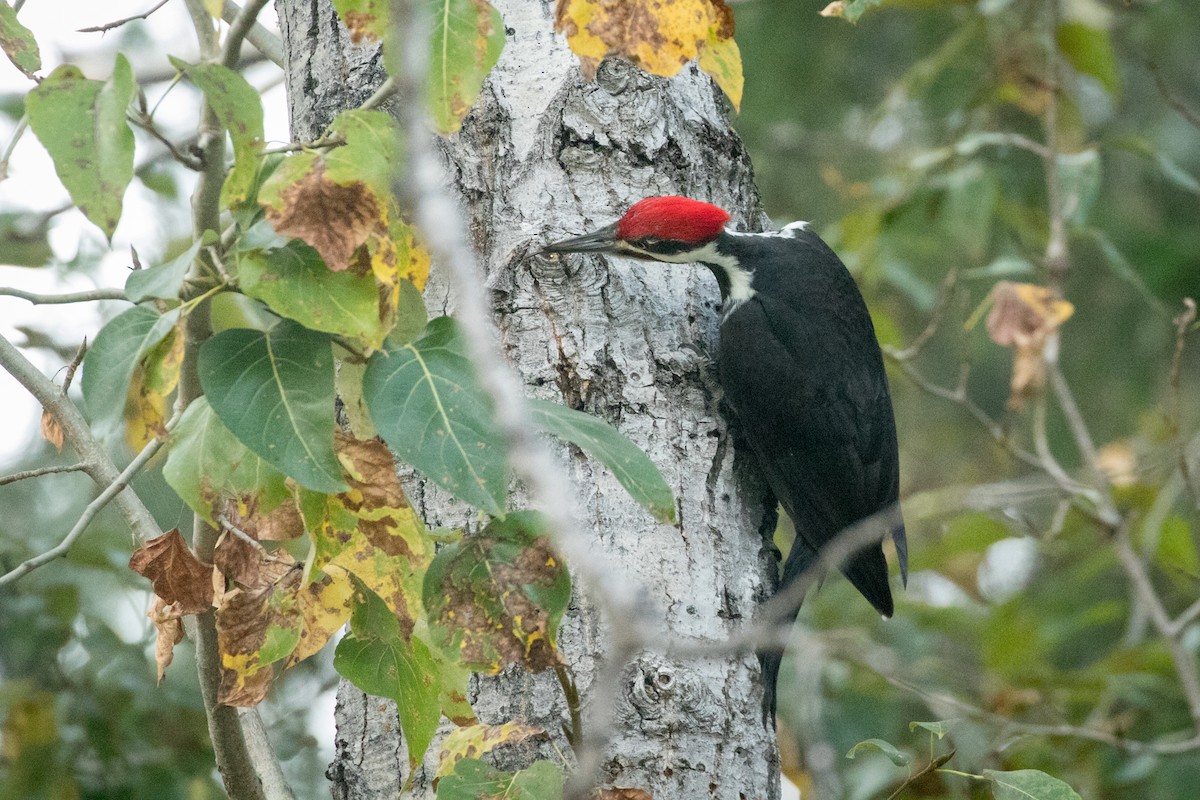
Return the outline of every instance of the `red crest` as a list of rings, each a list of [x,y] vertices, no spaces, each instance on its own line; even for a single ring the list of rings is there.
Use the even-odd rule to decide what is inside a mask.
[[[643,199],[631,207],[617,224],[618,239],[629,241],[652,237],[661,239],[702,244],[714,239],[722,232],[731,215],[715,205],[679,196],[663,196]]]

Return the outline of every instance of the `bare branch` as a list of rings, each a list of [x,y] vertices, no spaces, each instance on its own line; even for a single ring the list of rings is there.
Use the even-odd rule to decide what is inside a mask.
[[[944,709],[949,708],[974,718],[992,722],[1011,734],[1024,735],[1078,738],[1108,745],[1122,751],[1133,753],[1176,754],[1200,750],[1200,735],[1187,736],[1171,741],[1148,742],[1128,739],[1103,729],[1065,724],[1043,724],[1018,721],[979,707],[948,694],[928,691],[904,680],[891,675],[880,675],[892,685],[921,697],[929,702],[935,713],[944,713]]]
[[[35,478],[47,475],[82,471],[87,467],[82,462],[68,465],[54,465],[37,468],[14,473],[0,477],[0,486],[31,478]]]
[[[28,130],[28,120],[27,115],[23,115],[14,129],[9,141],[0,157],[0,182],[8,177],[8,167],[12,154],[24,133]]]
[[[241,47],[253,27],[257,25],[257,17],[266,4],[268,0],[249,0],[243,8],[235,14],[231,20],[226,17],[225,9],[223,6],[223,16],[230,26],[226,34],[221,61],[227,68],[234,69],[238,65]],[[234,6],[231,2],[225,6]],[[276,62],[281,65],[281,60]]]
[[[908,361],[918,356],[940,327],[954,294],[954,289],[957,282],[958,272],[955,268],[946,273],[938,300],[925,327],[921,332],[908,346],[901,350],[892,350],[890,356],[899,361]]]
[[[92,433],[86,420],[71,400],[14,346],[4,337],[0,335],[0,365],[22,384],[58,422],[63,431],[65,439],[78,454],[84,466],[83,470],[100,486],[109,486],[119,479],[120,472]],[[162,532],[150,513],[132,490],[118,493],[115,500],[132,531],[136,541],[146,541]]]
[[[1119,560],[1149,616],[1151,622],[1162,637],[1172,660],[1184,694],[1197,736],[1200,739],[1200,675],[1195,657],[1183,643],[1180,637],[1184,626],[1173,623],[1154,587],[1145,566],[1133,549],[1123,524],[1114,531],[1114,542]],[[1184,615],[1192,612],[1190,608]]]
[[[87,339],[85,338],[78,349],[75,356],[67,367],[64,376],[61,391],[65,397],[68,393],[75,375],[87,352],[88,346]]]
[[[237,713],[244,733],[247,749],[253,762],[257,766],[264,796],[268,800],[295,800],[295,796],[288,785],[257,708],[238,708]]]
[[[124,289],[112,288],[102,288],[86,291],[61,294],[42,294],[30,292],[8,287],[0,287],[0,296],[10,296],[28,301],[36,305],[51,304],[67,304],[108,300],[127,300]]]
[[[256,21],[246,30],[245,39],[253,46],[266,58],[280,67],[284,67],[284,56],[282,43],[277,35]],[[233,0],[225,0],[222,10],[222,18],[228,23],[232,24],[243,10]]]
[[[179,419],[177,415],[165,425],[165,431],[147,444],[142,450],[110,484],[87,506],[74,526],[58,545],[43,553],[28,559],[6,574],[0,577],[0,587],[11,584],[30,572],[66,554],[99,512],[122,491],[163,445],[169,432]]]
[[[121,26],[133,21],[146,19],[167,4],[168,0],[161,0],[157,4],[145,12],[131,16],[101,25],[84,28],[76,31],[82,33],[88,33],[92,32],[103,33]]]

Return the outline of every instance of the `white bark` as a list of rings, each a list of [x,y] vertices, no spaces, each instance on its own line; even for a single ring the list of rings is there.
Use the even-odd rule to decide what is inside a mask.
[[[655,78],[618,59],[603,64],[595,81],[585,81],[563,39],[552,32],[552,2],[496,0],[507,29],[506,49],[462,131],[444,144],[444,153],[480,253],[507,355],[535,395],[559,400],[608,419],[649,453],[678,494],[676,525],[658,524],[628,497],[611,475],[578,453],[560,447],[561,460],[574,482],[580,526],[594,537],[597,554],[644,592],[645,601],[660,612],[665,632],[698,640],[717,640],[753,616],[774,568],[763,483],[735,464],[709,359],[716,342],[719,298],[715,282],[704,268],[582,257],[555,261],[533,255],[543,242],[605,225],[643,196],[677,193],[717,202],[750,228],[761,223],[748,159],[727,121],[718,89],[691,66],[671,80]],[[681,661],[647,650],[625,670],[615,732],[597,780],[604,785],[641,787],[657,798],[777,798],[778,768],[774,737],[761,723],[757,660],[751,653],[706,661]],[[279,0],[294,137],[315,138],[337,111],[365,100],[384,77],[375,47],[351,47],[327,0]],[[407,764],[391,705],[344,685],[339,695],[337,759],[330,769],[336,798],[396,797]],[[556,742],[542,742],[542,756],[568,750],[559,732],[566,708],[554,677],[510,671],[474,682],[472,702],[481,720],[495,723],[515,718],[544,727]],[[602,657],[606,627],[587,598],[577,597],[560,633],[560,648],[571,663],[585,696],[584,725],[588,725],[587,691]],[[466,524],[475,516],[429,485],[413,482],[409,493],[431,525]],[[432,308],[454,307],[435,277],[426,293]],[[415,781],[429,797],[426,774]]]

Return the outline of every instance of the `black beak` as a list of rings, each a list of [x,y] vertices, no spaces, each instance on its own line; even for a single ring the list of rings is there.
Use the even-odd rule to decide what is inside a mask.
[[[615,247],[617,240],[617,225],[614,223],[594,232],[548,244],[542,248],[541,253],[603,252],[615,252]]]

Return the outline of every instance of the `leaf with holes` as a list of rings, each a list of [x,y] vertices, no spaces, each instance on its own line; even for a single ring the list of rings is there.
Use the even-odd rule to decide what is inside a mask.
[[[133,372],[141,358],[171,332],[179,317],[179,309],[174,309],[160,316],[153,308],[136,305],[109,321],[101,330],[86,355],[83,364],[82,390],[93,423],[113,423],[121,417]]]
[[[432,320],[421,337],[409,344],[390,345],[370,358],[363,382],[363,396],[378,430],[399,457],[460,498],[493,515],[502,515],[507,488],[507,470],[502,435],[496,427],[490,399],[480,386],[457,324],[447,316]]]
[[[529,400],[529,410],[534,426],[576,445],[605,465],[635,500],[646,508],[660,521],[669,522],[675,520],[675,501],[671,490],[650,458],[636,445],[603,420],[591,415],[570,409],[557,403],[539,400]]]
[[[111,239],[121,215],[123,197],[134,173],[134,137],[126,118],[126,111],[137,87],[129,63],[123,55],[118,54],[112,75],[107,82],[88,80],[76,66],[60,65],[26,96],[25,104],[30,126],[51,156],[58,176],[81,212]]]
[[[480,533],[442,547],[425,574],[423,595],[432,639],[439,648],[473,670],[495,674],[509,664],[520,664],[532,671],[546,670],[559,662],[554,644],[557,628],[570,597],[570,578],[565,566],[549,545],[540,516],[533,512],[515,512],[500,520],[494,520]]]
[[[334,366],[329,337],[284,319],[267,331],[237,328],[220,332],[204,343],[200,351],[198,367],[201,384],[214,412],[231,432],[251,450],[307,488],[320,492],[337,492],[347,489],[333,446]]]

